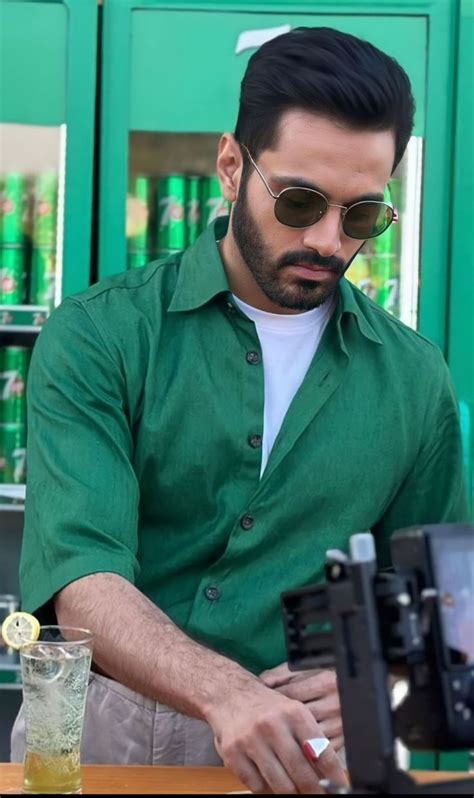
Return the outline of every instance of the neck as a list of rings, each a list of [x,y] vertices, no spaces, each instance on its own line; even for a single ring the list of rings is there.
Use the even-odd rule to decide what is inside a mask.
[[[301,312],[288,308],[284,308],[272,302],[260,288],[256,282],[241,255],[232,233],[230,222],[226,236],[219,242],[218,246],[231,292],[247,304],[259,310],[286,315],[293,315]]]

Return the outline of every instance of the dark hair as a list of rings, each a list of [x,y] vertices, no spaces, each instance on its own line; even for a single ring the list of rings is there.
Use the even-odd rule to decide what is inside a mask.
[[[236,141],[246,144],[254,157],[276,145],[280,118],[286,111],[297,108],[320,114],[358,130],[393,130],[395,134],[395,149],[394,170],[402,157],[413,129],[414,103],[409,78],[396,60],[364,40],[331,28],[300,27],[266,42],[251,56],[241,85],[240,104],[235,133]]]

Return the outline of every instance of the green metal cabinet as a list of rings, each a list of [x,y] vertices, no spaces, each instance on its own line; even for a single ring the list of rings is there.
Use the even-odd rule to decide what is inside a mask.
[[[0,0],[0,123],[55,127],[64,126],[63,147],[64,200],[62,239],[62,296],[84,289],[90,283],[90,262],[91,240],[97,36],[97,0]]]

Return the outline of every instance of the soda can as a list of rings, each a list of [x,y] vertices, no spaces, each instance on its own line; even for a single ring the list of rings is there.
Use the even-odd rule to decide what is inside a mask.
[[[0,483],[7,484],[25,484],[26,480],[26,426],[23,424],[4,424],[0,426]]]
[[[187,181],[186,206],[186,245],[189,246],[195,242],[200,233],[200,186],[201,178],[198,176],[188,176]]]
[[[151,254],[149,250],[138,250],[127,252],[127,269],[131,269],[140,268],[144,266],[152,260]]]
[[[23,303],[25,296],[26,268],[26,250],[22,245],[12,246],[5,246],[0,249],[0,305],[16,305]]]
[[[29,302],[34,305],[49,306],[54,305],[55,283],[56,253],[54,249],[44,248],[38,248],[32,250],[29,296]]]
[[[184,249],[186,245],[186,221],[185,216],[186,194],[186,178],[182,175],[169,175],[158,179],[157,196],[157,248],[159,252],[165,251],[178,251]]]
[[[143,251],[148,249],[149,245],[150,195],[150,178],[142,175],[138,175],[130,178],[128,187],[127,200],[126,230],[127,246],[129,251]]]
[[[8,172],[4,177],[0,202],[0,245],[10,244],[21,245],[24,243],[27,208],[27,180],[25,176],[17,172]]]
[[[27,347],[16,346],[0,347],[0,424],[26,424],[26,386],[27,376],[31,354],[31,349]]]
[[[56,173],[50,172],[38,175],[34,180],[33,217],[33,226],[32,239],[34,248],[43,248],[54,249],[56,244],[57,208],[58,178]]]
[[[222,196],[219,182],[216,174],[202,179],[201,184],[201,200],[200,204],[201,212],[201,230],[205,230],[210,223],[220,216],[225,216],[229,215],[230,207],[230,203]]]

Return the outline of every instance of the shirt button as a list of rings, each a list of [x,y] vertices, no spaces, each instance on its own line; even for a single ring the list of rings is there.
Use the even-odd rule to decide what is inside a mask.
[[[226,304],[227,309],[229,313],[233,313],[235,312],[235,308],[231,301],[227,301]]]
[[[220,595],[220,593],[219,589],[215,586],[209,586],[205,588],[204,593],[207,599],[211,601],[214,601],[218,599]]]
[[[260,356],[258,352],[256,351],[248,351],[246,354],[246,359],[249,364],[258,364],[260,361]]]
[[[259,448],[262,444],[262,436],[259,434],[249,435],[248,441],[250,446],[255,449]]]
[[[245,530],[249,530],[253,526],[254,520],[252,516],[248,515],[245,515],[241,518],[240,523],[241,527]]]

